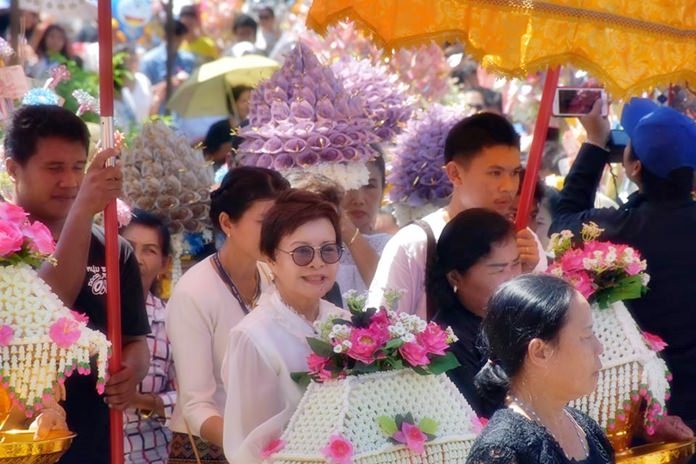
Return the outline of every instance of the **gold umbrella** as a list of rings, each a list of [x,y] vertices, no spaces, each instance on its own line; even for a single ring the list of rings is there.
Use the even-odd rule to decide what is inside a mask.
[[[507,75],[522,76],[545,67],[571,63],[592,73],[603,82],[614,97],[625,97],[651,86],[696,79],[696,1],[691,0],[366,0],[315,0],[309,12],[307,24],[321,33],[332,22],[349,17],[373,32],[375,40],[390,48],[428,41],[449,39],[460,40],[467,45],[467,51],[472,54],[486,67]]]
[[[277,61],[258,55],[246,55],[238,58],[230,57],[224,57],[209,63],[204,64],[197,69],[190,78],[179,87],[172,96],[167,105],[169,109],[175,111],[182,116],[189,117],[223,115],[228,114],[227,97],[228,89],[235,86],[243,85],[254,87],[262,80],[269,78],[280,66]]]

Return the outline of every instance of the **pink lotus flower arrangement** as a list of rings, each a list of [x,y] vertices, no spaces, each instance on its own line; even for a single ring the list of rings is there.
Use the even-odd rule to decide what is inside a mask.
[[[574,246],[574,235],[568,230],[552,235],[550,245],[555,254],[556,260],[548,269],[547,273],[566,279],[576,287],[590,303],[596,303],[603,309],[618,301],[640,298],[646,291],[650,276],[646,273],[647,265],[638,251],[630,246],[597,240],[603,231],[594,223],[583,225],[580,246]]]
[[[397,415],[393,418],[386,416],[381,416],[376,419],[384,434],[388,436],[390,441],[395,444],[403,444],[414,453],[420,455],[425,452],[425,443],[435,439],[438,427],[438,423],[434,420],[429,418],[424,418],[416,423],[411,412],[404,415]]]
[[[31,223],[27,214],[21,207],[5,202],[0,202],[0,266],[8,266],[26,263],[34,267],[38,267],[42,261],[48,258],[55,250],[55,243],[51,233],[46,226],[37,221]]]
[[[453,354],[446,351],[450,345],[457,340],[450,328],[443,329],[433,322],[428,323],[416,316],[384,309],[378,310],[374,308],[364,309],[364,297],[348,297],[347,301],[351,314],[351,320],[337,319],[329,321],[320,329],[320,338],[308,338],[308,342],[313,352],[307,358],[308,372],[294,373],[293,377],[297,381],[303,383],[313,380],[319,382],[341,379],[348,375],[357,375],[383,371],[410,368],[421,374],[441,374],[459,365]]]

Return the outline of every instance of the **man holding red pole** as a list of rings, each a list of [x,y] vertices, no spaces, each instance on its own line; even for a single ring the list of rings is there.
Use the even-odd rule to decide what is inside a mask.
[[[94,216],[118,196],[121,190],[122,176],[119,166],[105,167],[106,160],[115,155],[114,149],[99,152],[85,173],[89,134],[82,120],[66,109],[51,105],[22,106],[16,111],[5,139],[6,168],[15,182],[16,202],[30,214],[31,219],[44,222],[57,241],[56,253],[57,265],[45,264],[39,273],[67,306],[89,317],[89,327],[105,332],[107,324],[104,231],[93,225]],[[149,354],[145,336],[149,331],[138,265],[129,244],[121,239],[119,248],[122,312],[122,370],[111,376],[106,385],[105,397],[96,393],[96,368],[90,376],[73,376],[66,381],[67,398],[65,404],[68,427],[78,435],[60,463],[105,464],[109,462],[109,408],[124,409],[130,406],[138,385],[147,372],[149,365]]]

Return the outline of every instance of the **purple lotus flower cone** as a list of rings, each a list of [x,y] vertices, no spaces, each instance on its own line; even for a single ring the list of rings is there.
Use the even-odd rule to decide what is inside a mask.
[[[346,166],[360,166],[363,172],[367,172],[365,164],[377,154],[369,145],[380,140],[376,134],[377,130],[363,99],[347,91],[329,67],[321,65],[309,48],[301,42],[292,50],[282,68],[267,81],[262,83],[252,92],[249,125],[240,130],[240,136],[245,139],[238,150],[242,163],[273,168],[283,171],[291,169],[323,169],[327,167],[338,176],[344,174]],[[396,111],[391,119],[403,119],[404,115]],[[393,109],[387,107],[379,117],[388,118],[387,111]],[[339,179],[335,179],[351,189],[361,185],[347,185]],[[378,100],[382,96],[374,94],[371,99]]]
[[[396,139],[395,158],[391,165],[390,173],[387,179],[392,186],[389,198],[394,202],[404,203],[412,207],[418,207],[429,205],[441,206],[451,194],[452,187],[444,169],[444,147],[448,132],[457,122],[466,116],[465,110],[454,107],[446,107],[436,103],[410,120],[403,131]]]

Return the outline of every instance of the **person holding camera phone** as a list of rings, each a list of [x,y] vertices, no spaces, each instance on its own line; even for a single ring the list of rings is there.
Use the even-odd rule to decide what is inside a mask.
[[[596,191],[611,153],[606,147],[610,132],[609,122],[601,114],[601,102],[597,101],[588,115],[579,119],[587,131],[587,142],[583,144],[566,179],[551,232],[558,232],[566,228],[578,234],[583,223],[596,222],[604,231],[600,239],[629,245],[638,249],[646,260],[651,278],[648,291],[642,298],[625,302],[642,330],[660,336],[669,345],[662,353],[673,375],[668,411],[672,415],[665,418],[648,441],[673,441],[691,439],[696,423],[696,333],[692,328],[696,313],[696,265],[696,245],[696,204],[692,197],[696,164],[696,122],[671,108],[662,107],[647,99],[634,98],[624,108],[621,123],[630,139],[624,153],[623,164],[629,178],[640,187],[620,209],[593,208]]]

